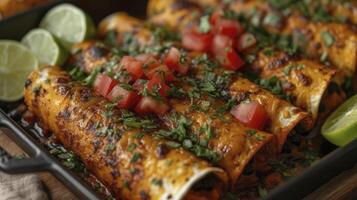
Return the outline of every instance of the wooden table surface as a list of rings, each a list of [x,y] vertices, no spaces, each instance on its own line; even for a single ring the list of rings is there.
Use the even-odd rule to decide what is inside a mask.
[[[344,172],[327,183],[307,197],[306,196],[305,200],[353,200],[357,199],[357,166],[349,171]],[[48,173],[38,173],[48,191],[49,191],[50,199],[55,200],[78,200],[67,188],[54,177]],[[24,152],[9,138],[0,130],[0,146],[7,150],[10,154],[15,155],[20,155]]]

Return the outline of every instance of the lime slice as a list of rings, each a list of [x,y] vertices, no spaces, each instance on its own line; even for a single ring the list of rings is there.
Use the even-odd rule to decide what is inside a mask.
[[[22,40],[22,44],[23,44],[28,47],[37,58],[39,62],[40,65],[50,64],[51,65],[62,65],[66,59],[67,55],[66,51],[59,46],[53,36],[47,31],[43,29],[35,29],[26,34]]]
[[[61,44],[65,49],[69,50],[72,45],[83,41],[95,35],[95,28],[93,23],[91,19],[80,9],[70,4],[62,4],[55,7],[48,12],[42,20],[40,24],[40,27],[47,30],[53,34],[57,38],[58,38]]]
[[[323,125],[321,130],[324,137],[329,141],[334,144],[338,146],[343,146],[357,138],[357,95],[350,98],[334,111],[328,118]]]
[[[23,96],[24,84],[27,77],[31,71],[37,68],[38,64],[36,57],[25,47],[21,44],[17,42],[13,41],[5,40],[0,40],[0,101],[14,101],[19,99]]]

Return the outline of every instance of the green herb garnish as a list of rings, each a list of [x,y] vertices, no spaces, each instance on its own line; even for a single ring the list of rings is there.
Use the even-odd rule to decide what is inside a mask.
[[[325,31],[321,32],[321,37],[323,41],[324,44],[328,47],[332,46],[334,44],[335,40],[334,36],[329,32],[328,31]]]
[[[130,161],[131,163],[135,163],[136,162],[141,158],[142,158],[142,154],[137,152],[135,152],[132,157]]]
[[[209,21],[209,17],[208,15],[204,15],[206,16],[202,16],[200,19],[200,21],[199,28],[200,32],[205,33],[209,32],[211,28],[211,26]]]

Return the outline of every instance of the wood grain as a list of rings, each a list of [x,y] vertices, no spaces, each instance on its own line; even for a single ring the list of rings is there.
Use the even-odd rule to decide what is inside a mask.
[[[37,173],[40,177],[45,187],[48,191],[49,199],[58,200],[63,200],[61,199],[70,200],[78,200],[78,198],[73,195],[62,183],[57,180],[54,176],[47,172],[42,172],[44,173]],[[8,152],[12,155],[23,155],[24,153],[15,143],[2,132],[5,130],[0,130],[0,146],[2,147]]]
[[[356,167],[350,170],[344,172],[327,183],[317,190],[305,198],[303,200],[353,200],[357,199],[357,164]],[[67,188],[54,177],[49,173],[38,173],[41,179],[48,190],[50,199],[56,200],[60,200],[64,199],[69,200],[78,200]],[[13,155],[19,155],[23,154],[23,151],[3,133],[0,128],[0,146],[7,150],[7,151]]]

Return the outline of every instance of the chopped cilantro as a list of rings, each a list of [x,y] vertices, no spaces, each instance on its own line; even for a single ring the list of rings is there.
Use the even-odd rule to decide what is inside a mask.
[[[258,82],[259,85],[263,87],[263,88],[268,90],[272,92],[273,94],[278,96],[286,100],[290,101],[291,97],[289,94],[285,94],[285,93],[283,90],[281,81],[275,76],[265,79],[260,79]]]
[[[76,66],[75,65],[69,73],[71,77],[75,80],[80,81],[84,80],[86,78],[86,74],[85,73],[80,67]]]
[[[281,23],[282,19],[280,15],[278,13],[274,12],[270,12],[264,17],[263,22],[263,24],[270,26],[277,27],[279,27]]]
[[[144,133],[136,133],[131,136],[136,139],[140,139],[144,137]]]
[[[170,147],[173,148],[177,148],[181,146],[181,144],[173,141],[167,141],[165,144]]]
[[[200,21],[199,28],[200,32],[205,33],[209,32],[211,28],[211,26],[209,21],[209,17],[208,15],[204,15],[206,16],[202,16],[200,19]]]
[[[128,91],[134,91],[134,89],[132,85],[125,83],[120,83],[120,87],[121,87]]]
[[[63,164],[66,168],[67,167],[75,172],[86,173],[86,170],[84,164],[80,159],[78,156],[77,156],[72,152],[66,150],[65,148],[61,147],[57,147],[52,149],[51,148],[50,153],[53,155],[59,158],[59,159]]]
[[[162,179],[153,178],[151,182],[152,184],[158,186],[162,186],[163,182]]]
[[[192,64],[195,65],[204,65],[206,69],[207,68],[213,68],[217,67],[217,63],[214,62],[210,60],[207,54],[204,54],[204,55],[197,57],[196,58],[192,60]]]
[[[180,64],[186,64],[187,60],[188,60],[187,57],[187,52],[182,50],[180,52],[180,56],[179,60]]]
[[[251,130],[247,130],[245,131],[247,135],[252,136],[256,134],[258,132],[255,130],[249,129]]]
[[[172,98],[174,98],[181,99],[186,97],[187,95],[185,91],[184,92],[183,88],[179,87],[177,87],[173,84],[170,84],[170,88],[168,92],[168,96]]]
[[[237,101],[235,98],[232,98],[228,100],[224,105],[219,107],[217,110],[217,111],[214,116],[215,117],[222,118],[222,115],[227,112],[231,110],[232,108],[236,106],[238,102]]]
[[[191,140],[187,139],[183,140],[183,147],[187,149],[192,148],[193,145]]]
[[[180,40],[180,35],[177,33],[170,31],[167,27],[161,26],[156,26],[152,24],[150,24],[149,27],[152,33],[152,37],[154,38],[154,42],[157,43],[159,43],[165,41],[176,41]]]
[[[147,117],[146,118],[138,117],[132,112],[128,111],[124,111],[122,114],[122,115],[121,119],[126,127],[126,128],[130,129],[141,128],[145,130],[150,130],[155,129],[157,128],[157,124],[151,119]]]
[[[328,52],[326,51],[325,51],[321,54],[320,59],[321,60],[319,61],[324,62],[327,60],[328,56]]]
[[[89,76],[84,79],[85,86],[86,85],[90,86],[93,85],[94,82],[98,73],[100,72],[101,68],[102,67],[96,67],[90,74]]]
[[[199,134],[194,132],[191,127],[192,123],[191,121],[182,115],[177,114],[173,114],[170,118],[175,125],[172,129],[167,131],[163,130],[156,132],[156,134],[159,138],[163,138],[171,140],[165,143],[169,146],[175,148],[182,147],[192,152],[197,156],[208,160],[212,162],[217,162],[221,157],[215,152],[211,150],[207,147],[209,137],[212,137],[212,130],[208,127],[204,127],[203,130],[207,133],[207,139],[201,140],[198,136]]]
[[[142,154],[141,153],[135,152],[132,157],[130,161],[131,163],[135,163],[136,162],[140,159],[142,158]]]
[[[267,48],[263,49],[263,54],[267,56],[274,56],[275,54],[274,50],[271,48]]]
[[[328,31],[325,31],[321,32],[321,37],[323,41],[324,44],[328,47],[332,46],[334,44],[335,40],[334,36],[329,32]]]
[[[212,127],[211,128],[210,123],[205,122],[200,128],[200,132],[205,134],[207,139],[209,140],[213,138],[214,133]]]
[[[161,84],[157,84],[153,85],[151,89],[149,91],[148,87],[148,83],[147,82],[144,86],[143,90],[139,93],[144,96],[148,96],[153,98],[158,101],[162,101],[163,99],[162,95],[160,93],[160,89],[162,88]]]
[[[128,153],[129,152],[133,152],[138,145],[134,143],[130,144],[127,148]]]

